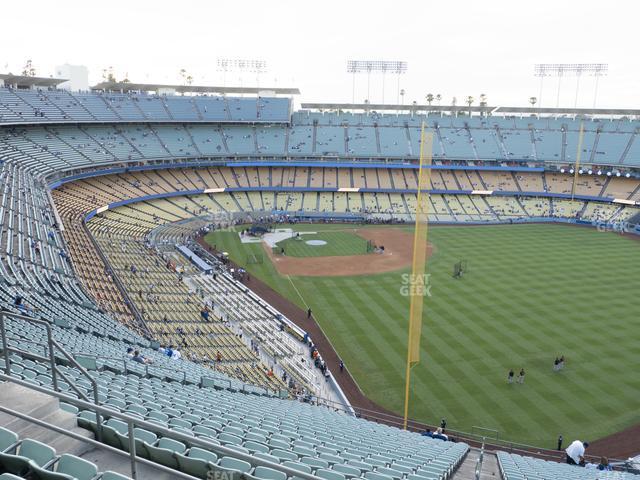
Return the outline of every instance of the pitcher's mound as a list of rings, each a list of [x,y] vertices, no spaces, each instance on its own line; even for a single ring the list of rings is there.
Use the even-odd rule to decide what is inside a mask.
[[[362,229],[354,229],[353,233],[367,240],[371,240],[378,248],[384,246],[384,251],[380,253],[372,253],[365,255],[310,257],[291,257],[274,255],[271,247],[263,243],[264,248],[278,272],[283,275],[304,276],[350,276],[382,273],[402,269],[410,266],[412,260],[413,236],[412,232],[394,228],[366,228]],[[306,244],[315,245],[326,244],[323,240],[308,240]],[[429,244],[427,248],[427,256],[431,255],[433,246]]]

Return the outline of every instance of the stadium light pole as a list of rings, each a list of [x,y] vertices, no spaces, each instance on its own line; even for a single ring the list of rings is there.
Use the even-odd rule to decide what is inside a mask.
[[[540,106],[542,106],[542,90],[544,77],[554,75],[558,77],[556,107],[559,107],[561,84],[562,77],[568,74],[576,77],[576,87],[574,104],[577,108],[580,79],[583,73],[593,74],[596,78],[596,87],[594,97],[594,108],[596,101],[598,82],[599,77],[606,74],[608,70],[608,64],[598,63],[591,63],[587,64],[579,63],[556,63],[552,64],[534,64],[534,76],[540,77],[540,93],[538,98]]]
[[[241,76],[240,81],[242,87],[242,76],[245,72],[254,73],[256,74],[256,80],[257,86],[259,89],[260,74],[267,72],[267,62],[259,59],[248,59],[226,58],[217,58],[217,70],[223,72],[223,86],[226,86],[226,72],[239,72]]]
[[[403,61],[382,61],[360,60],[347,60],[347,72],[353,74],[352,85],[352,103],[355,103],[355,75],[361,73],[367,73],[367,100],[370,101],[370,78],[372,73],[382,73],[382,103],[384,103],[385,93],[385,75],[387,72],[398,75],[398,93],[399,91],[400,75],[406,73],[408,66],[407,62]]]
[[[594,93],[593,108],[596,108],[598,90],[599,82],[599,78],[608,74],[608,64],[596,64],[596,68],[592,72],[595,79],[595,86]]]

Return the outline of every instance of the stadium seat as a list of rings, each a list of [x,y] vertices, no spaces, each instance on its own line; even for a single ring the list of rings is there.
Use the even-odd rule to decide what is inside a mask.
[[[198,447],[191,447],[186,455],[176,452],[175,456],[177,460],[180,471],[201,478],[206,479],[209,472],[214,468],[218,458],[216,454]]]
[[[0,468],[9,473],[22,476],[30,472],[32,466],[36,467],[45,468],[53,462],[56,458],[56,454],[54,449],[40,442],[30,439],[25,439],[20,442],[16,449],[15,454],[5,453],[0,453]]]
[[[38,480],[67,480],[71,479],[84,480],[91,480],[96,477],[98,470],[95,464],[75,456],[67,454],[63,454],[51,467],[51,470],[37,467],[32,464],[31,473],[34,478]]]
[[[18,435],[13,432],[12,431],[2,427],[0,427],[0,453],[10,453],[14,450],[18,443]]]
[[[154,445],[145,444],[145,448],[149,455],[149,459],[153,461],[172,468],[178,468],[178,462],[175,453],[184,454],[186,447],[184,443],[165,437],[163,437]]]
[[[267,467],[259,466],[255,468],[252,477],[263,480],[287,480],[287,475],[283,472],[278,471]]]

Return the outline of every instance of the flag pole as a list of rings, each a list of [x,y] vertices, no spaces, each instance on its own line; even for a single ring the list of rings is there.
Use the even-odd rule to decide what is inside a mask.
[[[424,276],[427,251],[428,218],[429,204],[429,193],[424,191],[430,188],[433,134],[425,132],[425,122],[421,126],[420,157],[418,175],[418,185],[414,232],[412,270],[409,285],[410,304],[408,342],[406,370],[403,428],[407,430],[410,391],[411,369],[419,362],[422,319],[426,277]]]

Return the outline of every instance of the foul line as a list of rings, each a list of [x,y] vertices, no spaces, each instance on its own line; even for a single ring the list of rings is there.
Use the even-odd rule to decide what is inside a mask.
[[[287,275],[287,277],[291,284],[301,300],[307,309],[309,309],[309,305],[306,302],[297,288],[291,279],[290,275]]]

